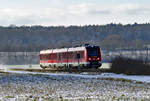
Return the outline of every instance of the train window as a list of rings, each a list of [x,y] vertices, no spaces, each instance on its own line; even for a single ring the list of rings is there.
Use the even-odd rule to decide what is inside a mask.
[[[62,58],[65,59],[66,59],[66,53],[62,53]]]
[[[43,55],[41,55],[41,60],[43,60]]]
[[[50,59],[52,59],[52,54],[50,54]]]
[[[79,59],[79,55],[76,54],[80,53],[76,51],[72,54],[74,54],[73,58],[75,59]]]
[[[68,52],[68,58],[71,59],[72,59],[73,53],[74,52]]]
[[[87,48],[88,54],[88,56],[99,56],[99,48]]]
[[[48,54],[46,54],[46,60],[48,60]]]
[[[59,53],[57,54],[58,58],[58,61],[61,61],[61,53]]]
[[[40,60],[42,60],[42,54],[40,54]]]
[[[56,60],[57,58],[57,54],[55,52],[53,55],[53,59]]]
[[[51,58],[51,54],[48,54],[47,57],[48,60],[52,59]]]
[[[84,57],[84,51],[77,51],[75,52],[74,53],[74,58],[77,59],[83,59]]]
[[[44,60],[44,55],[42,55],[42,59]]]
[[[84,51],[80,51],[79,54],[80,52],[80,58],[84,58]]]
[[[46,60],[46,55],[44,55],[44,60]]]
[[[51,54],[49,54],[49,59],[51,59]]]
[[[43,55],[43,60],[45,60],[45,55]]]
[[[77,53],[76,55],[76,59],[80,59],[81,57],[80,58],[80,53]]]

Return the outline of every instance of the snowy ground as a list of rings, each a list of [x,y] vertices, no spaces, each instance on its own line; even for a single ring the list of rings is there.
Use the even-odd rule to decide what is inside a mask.
[[[0,73],[0,101],[61,101],[68,101],[66,100],[73,101],[125,101],[149,101],[150,99],[150,76],[139,76],[133,75],[135,76],[129,75],[131,76],[121,74],[105,73],[101,73],[93,74],[84,72],[79,74],[61,73],[45,73],[33,72],[11,71],[7,70],[7,66],[1,65],[0,67],[1,69],[5,69],[8,73]],[[103,68],[108,68],[109,64],[103,64]],[[11,68],[14,66],[10,66]],[[22,67],[23,69],[23,66],[19,66]]]
[[[7,101],[23,101],[27,100],[32,101],[46,101],[67,100],[71,101],[69,100],[75,101],[73,100],[86,101],[94,101],[92,100],[99,101],[129,101],[140,101],[145,100],[149,101],[150,97],[150,84],[148,80],[150,76],[133,76],[119,75],[111,73],[105,73],[94,75],[90,75],[86,73],[79,74],[55,73],[39,73],[23,72],[19,72],[17,73],[0,73],[0,100],[2,101],[6,100]]]

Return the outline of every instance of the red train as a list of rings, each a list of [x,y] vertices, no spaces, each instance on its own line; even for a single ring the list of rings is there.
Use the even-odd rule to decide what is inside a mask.
[[[42,68],[59,69],[64,69],[87,68],[97,68],[101,66],[101,59],[102,61],[101,55],[101,51],[99,46],[91,46],[87,45],[89,46],[75,47],[69,48],[53,49],[44,50],[40,51],[40,67]]]

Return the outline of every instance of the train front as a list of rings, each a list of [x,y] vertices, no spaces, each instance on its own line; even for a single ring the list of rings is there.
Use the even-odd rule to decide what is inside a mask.
[[[88,67],[93,68],[97,68],[101,66],[102,65],[101,61],[102,61],[101,55],[101,51],[99,46],[89,46],[87,47],[86,48],[87,54],[86,59],[89,64]]]

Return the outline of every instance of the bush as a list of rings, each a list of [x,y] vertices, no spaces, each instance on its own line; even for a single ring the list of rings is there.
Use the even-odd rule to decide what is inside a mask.
[[[112,72],[116,73],[120,73],[134,75],[150,75],[150,66],[149,64],[144,62],[144,61],[136,59],[132,59],[123,57],[116,57],[116,58],[112,60],[112,64],[110,70]]]

